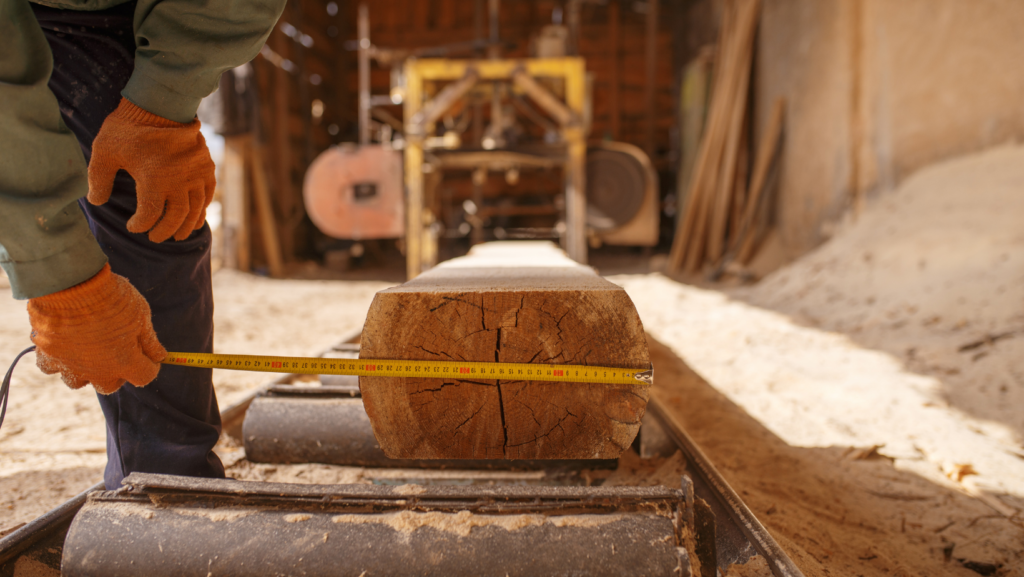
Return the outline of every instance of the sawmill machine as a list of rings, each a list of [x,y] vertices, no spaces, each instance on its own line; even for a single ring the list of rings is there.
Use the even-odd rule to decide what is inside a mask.
[[[571,26],[548,25],[530,42],[530,58],[503,58],[497,22],[498,1],[490,0],[490,38],[455,45],[409,50],[387,49],[370,43],[369,18],[365,4],[359,10],[357,50],[359,67],[359,145],[345,144],[326,150],[311,164],[304,182],[304,198],[311,220],[327,236],[358,242],[365,239],[403,238],[409,279],[437,264],[444,240],[466,238],[473,244],[490,240],[556,239],[574,261],[586,263],[588,246],[612,245],[653,246],[658,242],[659,204],[657,174],[644,151],[624,142],[588,140],[591,111],[590,82],[583,58],[570,55]],[[370,62],[392,70],[390,94],[374,95],[370,93]],[[486,51],[486,56],[455,58],[454,54]]]

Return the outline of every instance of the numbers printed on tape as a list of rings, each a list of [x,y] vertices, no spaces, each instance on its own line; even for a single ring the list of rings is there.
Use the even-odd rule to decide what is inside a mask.
[[[489,362],[427,361],[403,361],[372,359],[344,359],[297,357],[285,357],[171,352],[162,363],[171,365],[264,372],[363,376],[441,378],[466,376],[498,380],[565,382],[646,385],[653,384],[653,370],[641,371],[630,369],[576,365],[559,365]]]

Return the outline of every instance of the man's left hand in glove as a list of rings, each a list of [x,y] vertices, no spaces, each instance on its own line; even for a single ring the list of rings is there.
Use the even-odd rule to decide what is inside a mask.
[[[151,242],[162,242],[172,236],[177,240],[183,240],[205,223],[206,209],[212,200],[215,186],[215,169],[197,119],[187,124],[171,121],[151,113],[122,98],[120,105],[104,122],[93,143],[92,154],[88,169],[89,191],[87,199],[94,205],[104,204],[110,198],[116,173],[123,168],[136,180],[137,211],[127,224],[128,230],[135,233],[147,232]]]

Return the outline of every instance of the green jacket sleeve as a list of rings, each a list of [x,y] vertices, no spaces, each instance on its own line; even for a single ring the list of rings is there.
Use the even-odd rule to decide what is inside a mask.
[[[182,123],[192,122],[201,99],[212,93],[224,71],[249,61],[259,52],[284,9],[285,0],[138,0],[134,22],[136,45],[135,69],[122,95],[136,105],[159,116]]]
[[[47,86],[52,68],[52,57],[47,43],[26,0],[0,0],[0,263],[10,278],[14,297],[21,299],[45,295],[76,285],[94,276],[104,265],[106,258],[92,234],[77,201],[88,192],[84,155],[76,138],[63,123],[56,98]]]

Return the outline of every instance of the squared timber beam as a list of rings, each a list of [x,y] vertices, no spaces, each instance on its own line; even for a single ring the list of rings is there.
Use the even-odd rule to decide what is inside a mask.
[[[379,292],[370,307],[361,338],[360,357],[376,359],[499,362],[607,366],[646,370],[651,363],[642,325],[632,302],[621,287],[598,276],[591,268],[573,262],[550,242],[501,242],[478,245],[465,257],[450,260],[402,285]],[[636,435],[649,398],[648,386],[449,378],[360,377],[360,391],[377,440],[388,457],[408,459],[614,459],[629,447]]]

